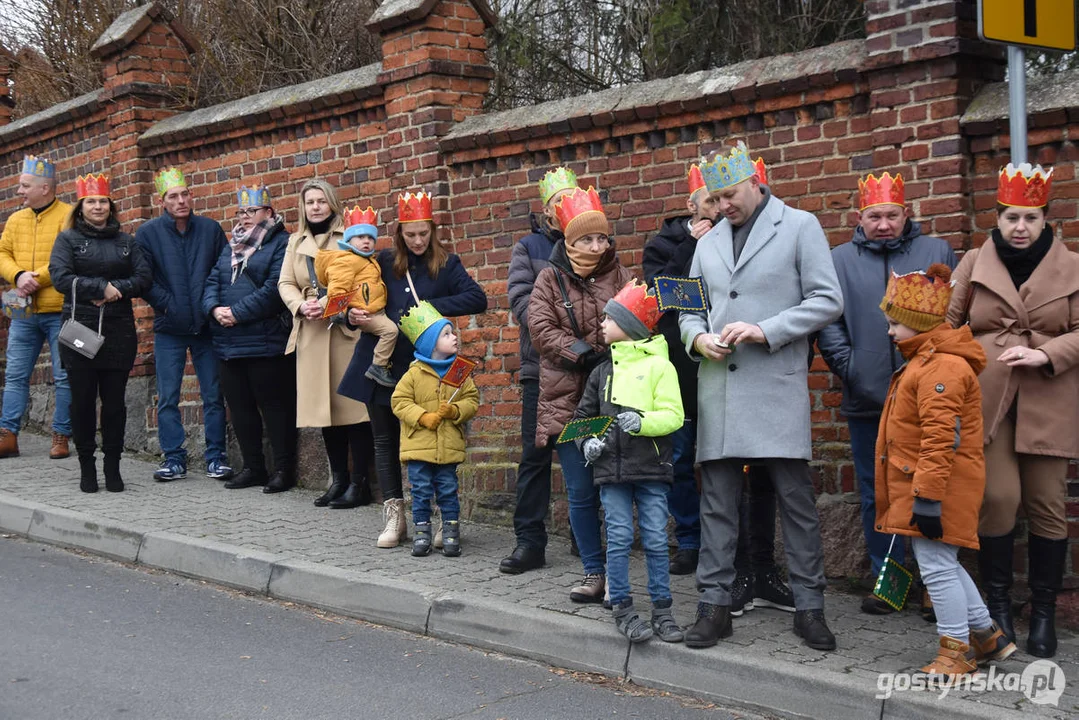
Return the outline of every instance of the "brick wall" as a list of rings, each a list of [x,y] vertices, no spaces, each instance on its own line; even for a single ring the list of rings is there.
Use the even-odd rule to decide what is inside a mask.
[[[856,178],[870,171],[903,172],[913,216],[959,250],[979,245],[992,225],[996,168],[1007,160],[1007,127],[999,106],[1002,53],[973,39],[973,2],[868,0],[866,39],[494,114],[480,110],[492,73],[483,56],[492,15],[483,0],[445,0],[437,3],[386,3],[367,24],[383,41],[383,62],[317,81],[191,112],[184,111],[183,81],[195,43],[165,12],[151,5],[130,12],[105,34],[95,50],[105,67],[102,92],[0,128],[0,165],[11,178],[24,151],[47,155],[60,162],[62,191],[70,198],[77,173],[110,171],[128,230],[154,214],[152,171],[170,163],[184,168],[192,186],[196,211],[230,226],[235,190],[241,183],[266,182],[289,227],[298,222],[297,192],[303,182],[317,175],[336,185],[344,202],[368,202],[378,209],[387,247],[397,193],[420,185],[435,193],[439,234],[489,294],[490,310],[483,316],[463,319],[464,354],[483,359],[480,413],[470,426],[470,460],[461,468],[465,514],[476,519],[505,519],[512,502],[519,433],[518,334],[505,294],[511,244],[529,229],[529,213],[541,209],[535,183],[553,165],[568,164],[604,198],[624,264],[639,270],[643,245],[667,216],[685,213],[686,167],[700,156],[740,138],[767,162],[772,192],[789,203],[817,215],[832,244],[848,241],[856,224]],[[838,383],[817,360],[810,378],[818,491],[837,502],[821,502],[826,532],[833,534],[829,573],[854,572],[849,545],[862,542],[850,493],[855,490]],[[1050,80],[1031,122],[1031,156],[1055,165],[1057,182],[1052,214],[1068,238],[1079,228],[1079,184],[1075,183],[1077,98],[1072,99]],[[142,310],[139,373],[152,372],[148,309]],[[17,207],[11,181],[0,188],[0,219]],[[199,421],[197,392],[184,396],[192,427]],[[143,448],[152,449],[153,411],[147,406]],[[554,506],[556,524],[565,527],[565,501]]]

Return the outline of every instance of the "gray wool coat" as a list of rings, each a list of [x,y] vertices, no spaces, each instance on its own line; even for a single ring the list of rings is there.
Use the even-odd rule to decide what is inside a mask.
[[[711,308],[709,314],[682,312],[678,325],[690,356],[699,361],[697,462],[729,458],[768,458],[811,459],[810,399],[807,381],[808,337],[838,318],[843,312],[842,294],[824,232],[815,217],[772,196],[754,224],[738,261],[734,262],[732,225],[725,219],[698,241],[689,275],[703,277]],[[768,344],[741,344],[722,362],[709,361],[693,351],[692,342],[699,333],[720,332],[726,324],[739,321],[759,325]]]

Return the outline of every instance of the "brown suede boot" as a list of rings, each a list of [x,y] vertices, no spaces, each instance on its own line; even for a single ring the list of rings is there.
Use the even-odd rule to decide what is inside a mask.
[[[52,433],[52,443],[49,454],[50,459],[64,459],[70,457],[69,441],[69,437],[58,433]]]
[[[17,435],[6,429],[0,428],[0,458],[11,457],[15,457],[20,454],[18,444]]]
[[[1016,652],[1017,648],[1015,644],[1007,639],[1002,630],[994,621],[990,627],[980,630],[971,630],[970,637],[972,646],[975,652],[975,661],[979,664],[985,664],[991,661],[1003,661]]]
[[[976,671],[975,651],[969,645],[958,640],[947,636],[941,636],[940,641],[940,647],[936,658],[927,665],[921,668],[921,672],[934,676],[954,678]]]

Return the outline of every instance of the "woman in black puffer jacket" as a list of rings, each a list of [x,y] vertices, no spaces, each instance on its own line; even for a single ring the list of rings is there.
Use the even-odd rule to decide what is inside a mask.
[[[75,320],[96,331],[100,317],[104,342],[94,358],[90,359],[61,344],[59,352],[63,366],[67,371],[72,395],[71,406],[72,432],[81,468],[80,490],[92,493],[98,490],[95,460],[97,421],[97,397],[101,398],[101,428],[106,490],[119,493],[124,487],[119,468],[126,422],[125,394],[127,381],[136,356],[137,342],[131,298],[140,296],[150,287],[152,280],[151,266],[132,236],[120,230],[106,177],[89,175],[77,181],[78,200],[53,246],[49,269],[54,287],[64,295],[63,314],[65,319],[71,317],[73,299]]]

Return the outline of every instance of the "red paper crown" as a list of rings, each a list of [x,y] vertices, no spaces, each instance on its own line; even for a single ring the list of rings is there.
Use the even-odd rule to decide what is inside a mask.
[[[359,206],[352,208],[345,208],[344,213],[344,223],[346,228],[356,225],[368,225],[377,226],[377,212],[369,205],[365,210],[361,210]]]
[[[592,185],[587,191],[577,188],[560,198],[555,206],[556,217],[561,228],[568,229],[571,221],[584,214],[590,212],[604,213],[602,203],[597,192]]]
[[[706,187],[706,185],[699,165],[693,164],[690,168],[688,177],[689,185],[689,194],[691,198],[697,191]]]
[[[891,204],[905,207],[904,184],[901,174],[897,174],[894,179],[885,171],[878,180],[873,174],[869,174],[864,181],[859,178],[859,201],[860,211],[876,205]]]
[[[421,221],[429,221],[433,219],[432,204],[431,196],[420,190],[415,196],[410,192],[398,196],[398,222],[403,223]]]
[[[661,314],[655,293],[649,289],[647,285],[640,283],[637,279],[632,279],[614,296],[613,301],[623,306],[628,310],[650,330],[654,329],[660,318]]]
[[[88,197],[110,197],[109,178],[102,174],[97,175],[89,174],[87,175],[78,177],[76,183],[77,199],[82,199]]]
[[[767,179],[766,168],[763,158],[758,157],[758,159],[753,163],[756,170],[756,174],[760,184],[767,185],[768,181]]]
[[[1003,205],[1022,208],[1040,208],[1048,204],[1052,181],[1052,169],[1047,171],[1039,165],[1022,164],[1017,167],[1009,163],[1006,167],[1001,169],[998,180],[997,202]]]

